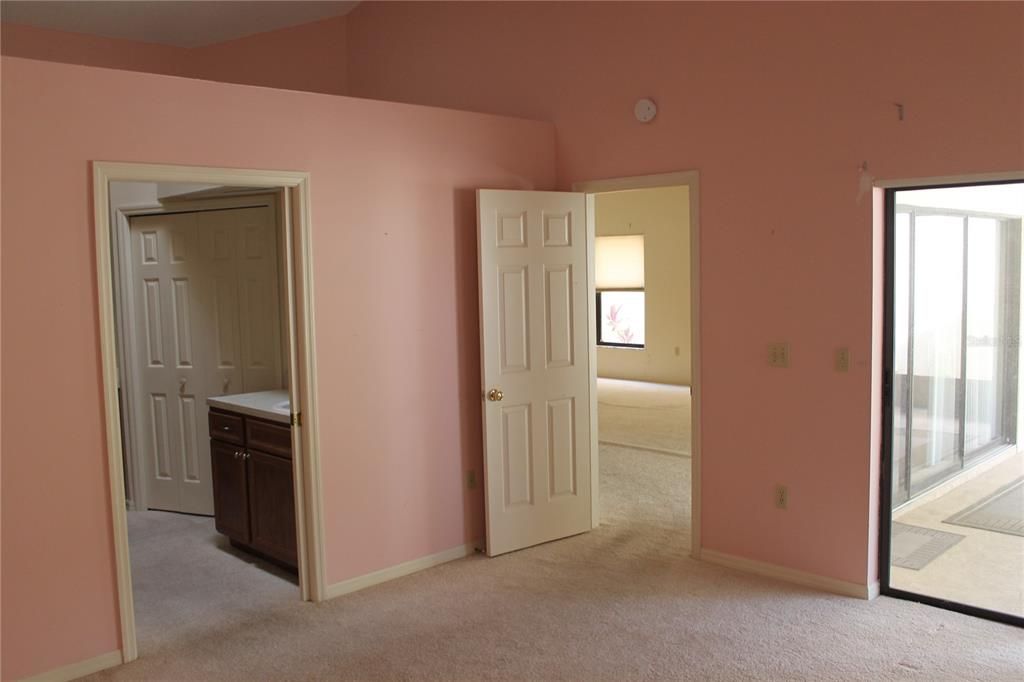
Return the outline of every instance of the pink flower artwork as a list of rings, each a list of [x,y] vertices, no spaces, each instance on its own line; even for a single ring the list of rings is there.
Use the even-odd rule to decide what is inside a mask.
[[[621,343],[632,343],[634,335],[628,324],[624,324],[619,318],[619,313],[622,307],[622,304],[610,305],[606,318],[611,329],[616,335]]]

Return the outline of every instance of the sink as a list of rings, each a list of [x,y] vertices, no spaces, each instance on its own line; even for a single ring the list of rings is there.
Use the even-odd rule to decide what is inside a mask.
[[[273,390],[252,392],[248,393],[208,397],[207,403],[214,408],[243,414],[281,423],[290,423],[291,405],[288,389],[275,389]]]

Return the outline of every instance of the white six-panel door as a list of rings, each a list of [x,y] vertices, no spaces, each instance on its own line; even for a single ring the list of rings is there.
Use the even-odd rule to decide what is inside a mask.
[[[575,193],[478,190],[478,251],[479,259],[485,458],[487,553],[492,556],[590,530],[592,526],[591,510],[590,347],[587,241],[584,195]]]
[[[129,345],[137,383],[136,387],[134,455],[145,474],[148,508],[212,515],[213,504],[206,397],[281,387],[281,351],[276,228],[273,210],[269,206],[226,210],[140,216],[130,219],[131,287],[134,336]]]

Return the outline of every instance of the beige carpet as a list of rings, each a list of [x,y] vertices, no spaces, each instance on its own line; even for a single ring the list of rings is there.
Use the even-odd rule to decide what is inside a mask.
[[[689,387],[602,378],[597,378],[599,440],[604,443],[644,449],[679,455],[690,455],[691,403]]]
[[[832,595],[747,575],[688,558],[685,504],[668,502],[656,488],[621,474],[641,470],[683,496],[689,460],[605,446],[601,451],[604,524],[593,532],[493,559],[470,557],[318,605],[271,599],[264,608],[209,623],[200,619],[171,635],[158,651],[131,664],[96,675],[93,679],[226,680],[791,680],[1016,680],[1024,666],[1024,637],[1021,630],[909,602],[880,598],[872,602]]]
[[[669,532],[685,547],[690,547],[690,508],[691,502],[690,459],[661,453],[603,444],[600,450],[600,488],[601,522],[613,528],[632,528],[634,532],[648,529]]]
[[[201,629],[216,630],[229,629],[245,623],[271,606],[291,603],[300,599],[297,578],[277,567],[231,547],[226,537],[215,532],[213,518],[154,511],[128,513],[129,539],[138,642],[141,656],[159,654],[166,648],[173,649]]]

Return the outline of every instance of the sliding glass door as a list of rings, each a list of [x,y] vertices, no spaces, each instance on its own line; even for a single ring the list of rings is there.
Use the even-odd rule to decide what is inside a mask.
[[[1019,280],[1019,258],[1010,258],[1011,254],[1019,253],[1019,231],[1011,221],[985,217],[968,216],[967,231],[970,242],[966,287],[965,413],[964,418],[964,457],[968,462],[998,446],[1014,441],[1015,427],[1009,420],[1016,412],[1016,384],[1009,379],[1017,372],[1017,342],[1015,329],[1018,323],[1016,285]]]
[[[977,458],[1016,440],[1016,425],[1006,414],[1016,411],[1016,331],[1019,317],[1018,304],[1020,246],[1019,225],[1010,220],[974,215],[969,212],[896,204],[893,225],[893,322],[894,344],[893,399],[893,502],[899,504],[949,478]]]
[[[1024,182],[887,191],[886,328],[880,582],[883,593],[1024,626],[1024,448],[1019,448],[1018,394],[1024,382],[1017,371],[1021,362],[1021,226],[1024,219]]]

